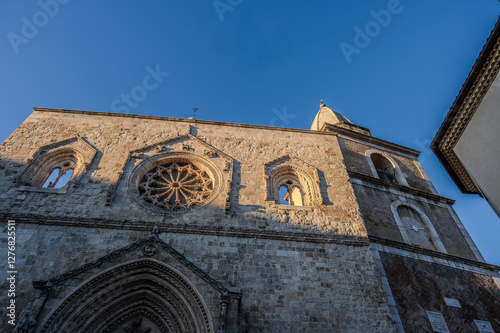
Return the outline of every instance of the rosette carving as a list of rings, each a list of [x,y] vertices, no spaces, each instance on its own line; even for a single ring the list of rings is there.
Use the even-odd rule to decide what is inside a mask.
[[[146,201],[156,206],[171,210],[187,208],[201,204],[205,199],[209,197],[213,190],[213,182],[207,172],[198,168],[194,165],[190,163],[178,163],[174,162],[169,164],[159,165],[145,173],[139,183],[138,187],[140,196]]]

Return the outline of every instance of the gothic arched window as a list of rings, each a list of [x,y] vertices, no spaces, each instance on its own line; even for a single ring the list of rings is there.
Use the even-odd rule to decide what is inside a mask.
[[[69,184],[75,184],[87,168],[87,163],[85,163],[85,156],[78,151],[68,148],[59,148],[44,154],[39,155],[25,170],[21,176],[21,184],[24,185],[23,190],[36,191],[36,187],[45,191],[55,189],[62,190],[67,189]]]
[[[52,167],[52,170],[43,183],[42,187],[47,188],[61,188],[67,185],[73,175],[76,164],[74,161],[70,160],[57,161]]]
[[[46,156],[38,161],[38,165],[31,176],[27,181],[29,185],[37,187],[50,188],[54,188],[56,189],[64,187],[71,181],[73,177],[79,173],[84,169],[84,165],[80,161],[81,159],[76,152],[69,150],[61,151]]]
[[[317,206],[323,203],[320,191],[318,173],[317,169],[306,163],[296,158],[287,155],[268,163],[264,167],[264,174],[266,185],[266,201],[274,202],[288,205],[299,206]]]
[[[60,193],[66,193],[66,190],[72,185],[76,185],[86,171],[96,154],[96,150],[79,136],[51,144],[39,148],[16,180],[21,186],[21,190],[26,191]]]

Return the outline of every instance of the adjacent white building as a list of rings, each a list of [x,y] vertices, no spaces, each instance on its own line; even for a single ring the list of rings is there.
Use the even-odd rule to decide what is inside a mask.
[[[492,32],[450,110],[443,122],[431,145],[432,149],[456,184],[463,193],[478,194],[485,197],[496,213],[500,218],[500,173],[499,169],[500,153],[500,76],[500,20]]]

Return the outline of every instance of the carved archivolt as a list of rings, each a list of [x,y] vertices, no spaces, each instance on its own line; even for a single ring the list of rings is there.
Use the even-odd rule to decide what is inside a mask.
[[[40,328],[39,332],[80,332],[85,333],[102,332],[117,332],[118,328],[133,326],[127,323],[136,322],[135,327],[140,326],[136,323],[144,317],[150,326],[144,325],[144,330],[151,328],[151,332],[214,332],[213,324],[205,304],[194,287],[179,273],[171,268],[153,260],[138,260],[111,269],[85,282],[76,290],[69,295],[54,309]]]
[[[46,146],[39,149],[35,154],[21,174],[19,178],[20,185],[34,186],[41,187],[50,175],[52,171],[58,168],[61,170],[61,174],[72,168],[73,172],[70,182],[74,184],[78,183],[81,177],[86,171],[96,154],[96,150],[79,137],[76,137]]]
[[[287,155],[264,165],[264,175],[266,186],[266,200],[280,202],[280,187],[285,186],[289,191],[289,193],[296,189],[302,194],[302,204],[306,206],[312,206],[321,205],[323,202],[320,191],[319,185],[320,183],[317,169],[310,165],[296,158]]]
[[[212,201],[221,190],[222,174],[218,168],[208,159],[188,152],[175,152],[157,155],[142,162],[133,169],[129,177],[128,190],[131,197],[134,201],[146,208],[159,212],[172,213],[203,206]]]

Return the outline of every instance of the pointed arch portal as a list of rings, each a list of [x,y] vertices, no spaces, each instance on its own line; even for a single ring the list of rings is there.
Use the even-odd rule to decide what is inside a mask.
[[[55,307],[38,332],[72,332],[91,333],[96,332],[105,333],[132,332],[136,333],[179,332],[214,332],[212,321],[206,306],[197,290],[187,279],[174,269],[152,259],[144,259],[123,264],[109,269],[85,281]]]

